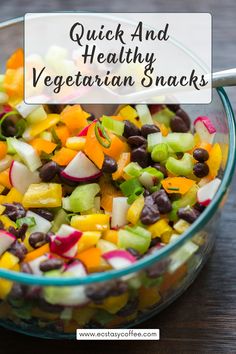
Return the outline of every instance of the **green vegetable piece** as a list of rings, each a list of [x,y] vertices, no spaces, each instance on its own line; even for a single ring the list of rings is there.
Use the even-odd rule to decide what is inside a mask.
[[[140,166],[137,162],[133,162],[129,163],[124,169],[124,172],[128,175],[134,177],[139,177],[142,172],[142,168]]]
[[[181,160],[176,159],[173,157],[169,157],[166,163],[166,167],[170,173],[174,174],[176,176],[186,176],[190,175],[193,171],[193,160],[192,156],[188,153],[185,153]]]
[[[96,183],[90,183],[92,184],[81,185],[83,186],[78,186],[73,192],[69,198],[70,203],[71,211],[76,212],[80,212],[88,210],[94,207],[94,201],[95,197],[100,191],[100,186]]]
[[[61,209],[56,213],[52,226],[51,231],[54,233],[56,233],[62,224],[69,224],[68,216],[66,212],[62,209]]]
[[[135,195],[137,196],[143,193],[144,189],[141,184],[137,178],[133,178],[131,179],[126,181],[121,184],[120,183],[120,188],[123,193],[126,197],[129,197],[131,195]]]
[[[23,224],[27,224],[29,226],[27,227],[32,227],[36,225],[35,218],[33,217],[22,217],[24,218],[20,218],[16,220],[16,223],[17,227],[21,227]]]
[[[195,183],[189,190],[187,193],[186,193],[180,198],[172,203],[172,210],[169,214],[169,219],[172,221],[177,221],[178,217],[177,216],[177,211],[181,208],[187,207],[188,206],[192,207],[197,201],[197,195],[198,187]]]
[[[119,248],[123,248],[125,249],[130,247],[136,250],[141,254],[145,253],[148,249],[150,245],[151,239],[151,233],[145,229],[141,227],[137,226],[137,227],[130,228],[132,227],[127,227],[126,229],[122,229],[118,231],[118,246]]]
[[[165,140],[165,136],[164,138],[160,132],[156,132],[158,133],[153,133],[148,135],[147,138],[148,148],[147,146],[148,152],[152,152],[153,148],[158,144],[160,144],[164,142]]]
[[[152,116],[153,120],[159,122],[159,123],[163,123],[166,127],[168,127],[170,126],[170,122],[171,118],[175,116],[175,113],[168,109],[169,108],[164,108],[164,109],[156,113]]]
[[[102,119],[102,126],[120,136],[122,136],[124,131],[124,122],[120,121],[118,121],[112,118],[107,116],[103,116]]]
[[[194,146],[194,136],[190,133],[170,133],[165,137],[165,141],[170,147],[175,152],[185,152],[191,150]]]
[[[152,160],[156,162],[161,162],[167,160],[167,159],[169,156],[168,145],[165,143],[162,143],[155,145],[152,151],[151,156]]]

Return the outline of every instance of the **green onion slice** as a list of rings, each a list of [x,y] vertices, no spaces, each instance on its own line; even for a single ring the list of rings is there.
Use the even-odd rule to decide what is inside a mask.
[[[111,145],[111,140],[105,129],[99,121],[95,123],[95,134],[98,141],[104,148],[109,148]],[[101,132],[101,136],[100,134]]]

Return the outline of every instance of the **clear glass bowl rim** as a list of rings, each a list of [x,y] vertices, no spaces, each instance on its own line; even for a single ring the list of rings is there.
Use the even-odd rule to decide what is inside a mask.
[[[235,133],[236,131],[234,115],[228,96],[223,88],[218,88],[217,92],[220,98],[225,111],[228,122],[229,130],[229,153],[227,162],[222,181],[220,187],[211,203],[194,224],[190,226],[180,239],[164,247],[156,254],[147,256],[131,266],[124,269],[98,273],[94,273],[82,278],[76,277],[60,278],[39,276],[12,271],[4,269],[0,269],[0,277],[5,279],[30,285],[40,285],[45,286],[49,285],[60,286],[64,286],[83,285],[98,282],[106,281],[139,271],[166,257],[189,239],[190,239],[207,224],[209,220],[213,217],[229,186],[233,176],[234,170],[234,166],[236,162],[236,140]],[[19,17],[5,21],[0,24],[0,29],[15,25],[24,20],[23,17]]]

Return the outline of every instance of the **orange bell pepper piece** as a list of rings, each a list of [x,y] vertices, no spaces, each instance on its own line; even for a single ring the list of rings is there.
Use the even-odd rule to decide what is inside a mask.
[[[64,166],[68,165],[71,160],[76,156],[77,152],[77,151],[63,147],[59,150],[58,150],[52,158],[53,161],[62,166]]]
[[[41,151],[42,152],[49,154],[53,152],[57,146],[58,145],[54,143],[50,141],[49,141],[39,138],[34,138],[30,143],[40,155]]]
[[[0,173],[0,184],[10,189],[12,187],[10,182],[9,175],[9,171],[10,169],[9,168],[1,172]]]
[[[101,262],[101,251],[100,249],[95,247],[92,247],[82,252],[77,254],[75,258],[79,259],[86,267],[89,273],[97,269],[99,266]]]
[[[102,147],[104,153],[109,156],[115,159],[115,160],[119,159],[120,155],[124,152],[128,152],[129,150],[128,144],[115,135],[110,133],[109,136],[111,140],[111,144],[109,148]]]
[[[75,105],[73,106],[68,106],[62,111],[61,115],[61,119],[66,125],[71,133],[75,134],[77,133],[83,128],[88,125],[87,118],[91,115],[83,110],[80,105]]]
[[[89,128],[87,133],[85,145],[84,150],[85,154],[92,160],[99,169],[101,169],[103,165],[104,159],[104,154],[102,145],[99,142],[96,137],[95,132],[95,123],[93,124],[91,124]]]
[[[21,67],[23,67],[24,63],[24,59],[23,50],[24,49],[20,48],[13,53],[7,61],[6,65],[7,69],[17,69]]]
[[[217,175],[221,165],[222,161],[222,151],[220,146],[217,142],[216,144],[214,144],[209,154],[209,158],[206,162],[209,168],[209,173],[212,178],[215,178]]]
[[[56,134],[60,140],[63,146],[67,145],[66,144],[67,139],[70,137],[70,133],[68,127],[65,125],[61,125],[54,128]]]
[[[26,254],[25,259],[24,257],[24,262],[29,262],[45,254],[45,253],[49,253],[50,252],[49,243],[47,243],[42,246]]]
[[[119,159],[117,163],[118,167],[117,171],[114,173],[112,175],[113,180],[117,180],[118,179],[122,176],[123,172],[123,170],[130,162],[130,154],[129,152],[125,152],[121,154]]]
[[[183,177],[170,177],[161,181],[161,183],[166,192],[170,194],[172,193],[176,193],[185,194],[196,182],[196,181]]]
[[[7,152],[7,144],[5,142],[1,141],[0,142],[0,160],[1,160],[6,156]]]
[[[13,96],[20,97],[20,98],[23,97],[23,68],[19,67],[21,68],[13,69],[7,69],[5,74],[4,81],[3,85],[5,89],[7,94],[11,97]]]

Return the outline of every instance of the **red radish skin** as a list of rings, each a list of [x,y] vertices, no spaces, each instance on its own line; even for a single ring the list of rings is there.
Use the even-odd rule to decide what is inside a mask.
[[[6,231],[2,230],[0,230],[0,255],[1,255],[15,242],[16,238],[14,235]]]
[[[115,269],[119,269],[127,267],[132,264],[136,261],[136,259],[132,254],[127,251],[123,250],[114,250],[105,253],[101,256]]]
[[[72,181],[79,182],[84,182],[93,180],[98,178],[102,176],[102,172],[97,173],[96,175],[80,178],[70,176],[63,171],[60,173],[62,177],[66,178]]]
[[[82,232],[78,231],[76,231],[67,236],[55,236],[51,238],[50,246],[50,250],[51,252],[59,255],[62,256],[75,246],[81,237],[82,236]],[[73,255],[70,255],[70,257],[73,257],[76,253],[76,247]]]
[[[97,119],[94,120],[92,120],[94,121],[87,126],[81,130],[81,132],[76,136],[81,137],[86,136],[89,129],[92,124],[98,121]]]
[[[219,178],[215,178],[215,179],[206,184],[199,189],[197,193],[197,199],[198,203],[204,206],[208,206],[214,197],[220,185],[221,181]]]
[[[78,261],[74,261],[74,262],[68,265],[67,266],[65,270],[68,271],[75,273],[78,276],[83,276],[87,275],[87,272],[85,267],[83,263]]]
[[[216,133],[216,130],[214,126],[209,118],[205,116],[199,116],[201,117],[197,117],[194,122],[194,126],[199,122],[203,123],[204,125],[207,129],[210,134],[212,134]]]

